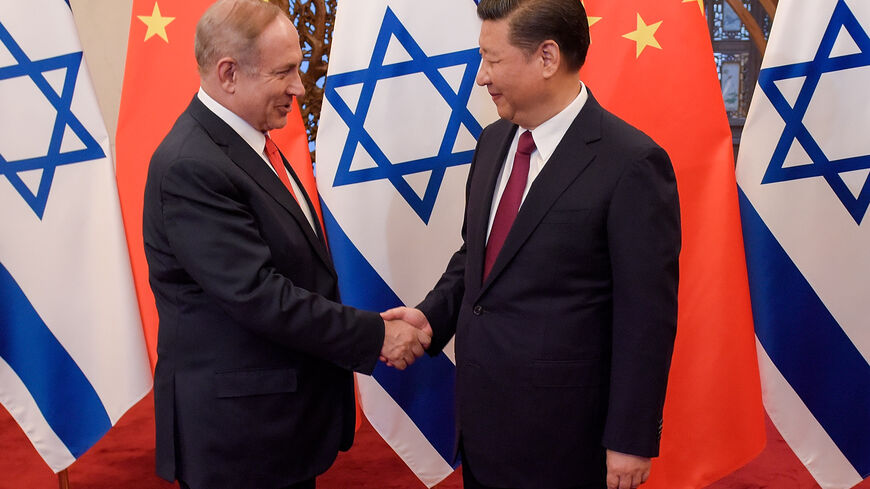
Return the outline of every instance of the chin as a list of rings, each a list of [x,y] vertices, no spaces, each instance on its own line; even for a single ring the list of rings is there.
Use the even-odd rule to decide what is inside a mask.
[[[507,120],[512,121],[513,117],[516,113],[500,108],[502,107],[497,107],[497,112],[500,118]]]
[[[277,119],[269,123],[270,128],[271,129],[269,130],[280,129],[286,126],[287,122],[287,118],[285,117],[283,118]]]

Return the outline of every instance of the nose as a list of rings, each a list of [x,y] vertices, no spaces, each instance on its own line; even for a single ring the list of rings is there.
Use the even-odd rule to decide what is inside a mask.
[[[485,86],[491,83],[491,80],[488,71],[483,63],[482,63],[475,80],[478,86]]]
[[[298,98],[303,97],[306,92],[304,85],[301,79],[300,73],[297,69],[294,73],[290,81],[287,86],[287,93]]]

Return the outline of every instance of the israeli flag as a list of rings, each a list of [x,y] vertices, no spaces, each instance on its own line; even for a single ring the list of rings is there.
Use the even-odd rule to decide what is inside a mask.
[[[379,311],[400,305],[416,305],[434,285],[461,242],[460,235],[465,198],[465,184],[476,141],[482,129],[498,117],[486,90],[474,84],[480,61],[478,46],[479,23],[474,0],[443,0],[424,2],[417,0],[357,0],[339,5],[317,140],[317,179],[329,241],[338,272],[343,302],[354,306]],[[380,364],[372,376],[358,376],[362,408],[372,425],[427,486],[433,486],[453,471],[454,426],[453,395],[455,362],[451,343],[438,358],[423,357],[403,373]]]
[[[151,377],[130,269],[130,264],[121,218],[108,137],[83,58],[70,7],[62,0],[0,1],[0,229],[0,401],[20,425],[42,457],[55,472],[67,467],[89,448],[137,401],[150,390]]]
[[[870,2],[860,0],[780,1],[741,143],[737,169],[747,260],[765,407],[780,433],[824,489],[846,489],[870,475],[870,247],[870,138],[867,133],[870,126]]]

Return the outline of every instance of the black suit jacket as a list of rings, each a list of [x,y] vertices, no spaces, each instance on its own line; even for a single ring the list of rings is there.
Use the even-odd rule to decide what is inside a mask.
[[[313,477],[329,468],[339,449],[348,449],[353,439],[354,419],[352,370],[370,374],[378,358],[384,335],[383,323],[377,314],[339,305],[336,273],[323,241],[315,234],[295,200],[260,156],[237,133],[195,98],[154,153],[149,169],[144,202],[144,238],[151,283],[159,313],[158,358],[155,375],[156,449],[157,473],[164,478],[185,480],[193,489],[239,488],[243,487],[271,489]]]
[[[419,306],[435,329],[431,353],[443,347],[455,332],[457,423],[469,464],[479,482],[498,487],[549,488],[594,484],[604,488],[604,448],[644,456],[657,456],[663,403],[676,325],[680,229],[677,191],[673,169],[666,153],[649,138],[602,108],[591,96],[532,185],[488,278],[482,279],[488,220],[496,181],[517,126],[503,119],[485,128],[479,139],[468,178],[463,243],[435,288]]]

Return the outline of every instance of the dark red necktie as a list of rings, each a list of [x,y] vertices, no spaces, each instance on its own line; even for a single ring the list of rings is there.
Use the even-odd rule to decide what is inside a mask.
[[[527,182],[530,163],[530,156],[536,147],[530,131],[526,131],[520,136],[514,160],[512,170],[500,200],[498,204],[486,248],[483,280],[487,278],[511,228],[518,212]]]
[[[298,199],[296,196],[290,183],[288,172],[284,166],[283,160],[275,143],[271,139],[268,134],[265,134],[265,151],[270,163],[275,170],[279,178],[294,198],[298,203]]]

